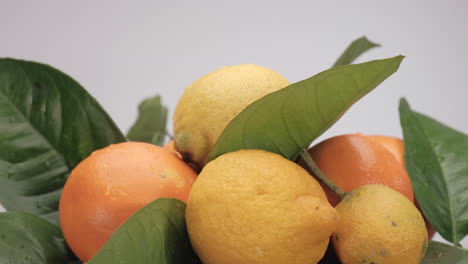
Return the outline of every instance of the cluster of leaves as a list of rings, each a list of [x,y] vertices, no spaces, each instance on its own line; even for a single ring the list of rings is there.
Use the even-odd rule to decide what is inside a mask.
[[[80,263],[68,248],[58,225],[58,203],[62,187],[73,167],[93,152],[110,144],[131,140],[162,144],[166,135],[167,108],[162,106],[160,96],[147,99],[139,106],[139,116],[126,138],[98,103],[74,80],[57,70],[43,64],[9,59],[0,59],[0,202],[9,212],[0,213],[0,263]],[[353,42],[330,69],[264,97],[248,106],[226,128],[210,155],[210,159],[231,151],[248,148],[262,149],[277,153],[294,161],[301,151],[331,126],[357,101],[395,72],[403,60],[402,56],[359,64],[349,65],[361,54],[371,48],[378,46],[364,37]],[[404,135],[406,166],[411,177],[416,196],[424,213],[442,236],[456,245],[468,232],[468,176],[468,137],[410,109],[408,104],[403,98],[400,103],[400,117]],[[173,199],[159,199],[140,210],[125,222],[90,263],[200,263],[190,246],[184,219],[185,204]],[[461,248],[435,242],[431,242],[423,263],[461,263],[468,258],[468,252]]]

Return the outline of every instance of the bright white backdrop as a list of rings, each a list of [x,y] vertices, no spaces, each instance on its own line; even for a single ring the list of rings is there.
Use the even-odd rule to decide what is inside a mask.
[[[57,0],[28,1],[20,0],[10,1],[2,0],[0,4],[0,57],[11,57],[44,62],[60,69],[78,80],[104,107],[125,133],[136,117],[138,103],[145,97],[160,93],[172,112],[184,88],[199,77],[222,66],[249,63],[261,65],[276,70],[293,82],[309,77],[329,67],[351,40],[364,35],[383,46],[365,54],[358,62],[402,54],[407,56],[398,72],[349,110],[345,116],[318,140],[345,133],[383,134],[401,136],[397,107],[399,98],[406,97],[414,109],[429,115],[456,129],[468,134],[467,107],[468,90],[466,79],[468,68],[468,15],[468,1],[407,1],[403,0],[383,1],[362,0],[358,1],[233,1],[229,3],[218,1],[132,1],[100,0],[65,1]],[[468,238],[462,243],[468,247]]]

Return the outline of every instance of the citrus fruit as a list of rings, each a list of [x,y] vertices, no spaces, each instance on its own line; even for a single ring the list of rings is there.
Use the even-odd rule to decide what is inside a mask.
[[[174,145],[174,141],[172,140],[167,143],[167,144],[163,146],[164,149],[172,153],[178,157],[182,159],[182,156],[175,150]]]
[[[317,263],[323,256],[329,242],[329,237],[335,230],[339,217],[334,208],[328,203],[322,188],[315,179],[297,164],[276,154],[260,150],[242,150],[225,154],[210,162],[204,167],[193,186],[186,209],[186,223],[191,242],[197,254],[204,264],[237,264],[241,263],[272,264],[290,264]]]
[[[332,137],[314,146],[308,150],[312,158],[328,178],[336,185],[346,192],[350,192],[360,186],[367,184],[382,184],[390,187],[400,192],[412,201],[414,201],[411,181],[404,167],[398,157],[393,154],[386,146],[373,138],[358,133]],[[339,203],[339,197],[327,187],[323,185],[325,191],[330,202],[333,206]],[[298,162],[305,167],[303,161]]]
[[[393,264],[399,263],[412,264],[419,264],[423,258],[428,244],[427,233],[422,215],[410,200],[399,192],[384,185],[371,184],[359,187],[346,195],[336,208],[341,217],[338,227],[332,237],[332,242],[338,256],[343,264],[360,264],[364,263]]]
[[[173,116],[175,149],[182,155],[185,161],[196,164],[199,170],[206,164],[210,151],[224,129],[232,119],[248,105],[267,94],[272,93],[290,84],[283,76],[274,71],[258,65],[246,64],[227,67],[223,67],[200,78],[191,85],[185,88],[184,92],[178,102]]]
[[[378,135],[374,135],[372,136],[368,136],[370,137],[382,144],[391,152],[392,152],[397,159],[401,164],[404,168],[405,164],[404,157],[404,143],[401,139],[393,137]],[[433,238],[436,232],[434,228],[422,212],[418,203],[416,199],[414,199],[415,204],[418,209],[423,215],[426,226],[428,233],[428,238],[431,239]]]
[[[399,163],[403,166],[405,166],[404,155],[404,144],[402,140],[398,138],[389,136],[379,135],[369,135],[368,137],[385,147],[386,149],[392,153]]]
[[[193,182],[196,176],[195,172],[179,158],[163,149],[151,144],[135,142],[127,142],[110,146],[96,151],[76,166],[71,173],[63,189],[59,206],[60,222],[65,239],[72,250],[81,261],[87,261],[93,257],[105,243],[115,230],[130,216],[145,205],[159,198],[175,198],[186,202]]]

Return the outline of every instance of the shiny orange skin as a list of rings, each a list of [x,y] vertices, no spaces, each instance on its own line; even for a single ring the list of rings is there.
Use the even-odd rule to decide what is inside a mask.
[[[314,146],[308,150],[314,160],[318,166],[330,180],[344,191],[349,192],[360,186],[368,184],[382,184],[392,188],[400,192],[413,202],[414,198],[410,179],[406,171],[397,158],[382,144],[370,137],[358,133],[332,137]],[[324,187],[326,193],[330,203],[334,206],[338,204],[340,200],[336,194],[328,188]]]
[[[390,151],[393,153],[402,166],[405,166],[404,155],[404,143],[401,139],[393,137],[377,135],[372,135],[374,136],[368,136],[370,137],[382,144]],[[428,232],[428,239],[432,239],[436,232],[434,228],[426,218],[422,212],[417,201],[415,200],[415,204],[418,209],[423,215],[426,226],[426,228]]]
[[[378,135],[370,135],[368,137],[379,143],[385,147],[392,153],[399,163],[403,166],[405,166],[404,155],[404,144],[402,140],[398,138],[388,136]]]
[[[197,174],[185,163],[174,155],[160,147],[151,144],[136,142],[125,142],[97,150],[75,167],[64,186],[59,205],[60,222],[66,242],[81,261],[85,262],[93,257],[122,223],[138,210],[149,203],[159,198],[176,198],[186,203],[193,183]]]

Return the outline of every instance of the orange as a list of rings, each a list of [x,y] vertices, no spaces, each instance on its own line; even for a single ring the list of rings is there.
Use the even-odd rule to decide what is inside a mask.
[[[163,146],[164,149],[174,154],[178,157],[182,159],[182,157],[180,153],[175,150],[174,145],[174,140],[172,140],[167,143],[167,144]]]
[[[416,207],[421,211],[413,194],[410,179],[406,172],[404,157],[404,143],[401,139],[393,137],[380,135],[374,135],[366,136],[359,133],[333,137],[313,147],[309,152],[316,163],[332,181],[345,191],[349,192],[356,188],[365,184],[378,183],[386,185],[399,191],[415,203]],[[331,204],[335,205],[340,201],[334,192],[323,185]],[[429,239],[433,237],[436,231],[427,219],[424,216]],[[398,165],[386,154],[378,154],[384,152],[382,148],[383,147],[392,154]],[[370,167],[375,173],[372,175],[365,171]],[[401,169],[391,168],[390,167],[401,167],[405,172],[401,173]],[[393,176],[388,174],[395,171],[399,172]],[[335,152],[340,152],[340,154],[332,154]],[[375,146],[380,144],[380,148]],[[365,163],[362,159],[367,159]],[[332,169],[333,166],[337,167]]]
[[[399,163],[403,166],[405,166],[404,155],[404,144],[402,140],[398,138],[388,136],[378,135],[371,135],[367,137],[369,137],[375,141],[376,141],[385,147],[392,153]]]
[[[387,142],[383,144],[372,137],[358,133],[332,137],[314,146],[308,150],[314,160],[318,166],[331,181],[346,192],[350,192],[356,188],[366,184],[382,184],[392,188],[405,195],[409,200],[414,201],[411,181],[404,167],[398,157],[388,150]],[[336,194],[328,188],[324,186],[329,201],[334,207],[340,201]]]
[[[110,237],[115,230],[130,216],[145,205],[159,198],[176,198],[182,201],[186,202],[193,183],[197,174],[185,163],[174,155],[160,147],[151,144],[135,142],[127,142],[106,147],[93,153],[74,168],[65,185],[61,197],[59,206],[60,222],[65,239],[72,250],[83,262],[90,260],[100,249]]]

